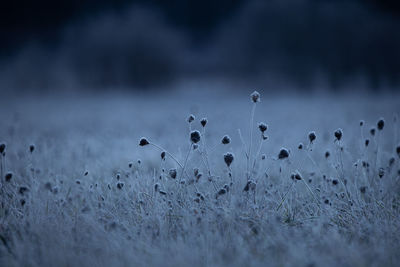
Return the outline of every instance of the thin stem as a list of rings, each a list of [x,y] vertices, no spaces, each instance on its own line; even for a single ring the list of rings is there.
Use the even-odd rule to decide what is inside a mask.
[[[293,181],[290,186],[290,187],[286,193],[284,195],[282,199],[282,200],[278,206],[276,210],[278,211],[284,202],[288,193],[290,192],[295,182]]]
[[[185,169],[189,156],[193,146],[193,143],[191,143],[190,147],[186,156],[182,170],[179,180],[179,184],[180,183],[184,172],[185,172]]]
[[[256,106],[256,102],[255,102],[252,107],[250,121],[250,142],[248,151],[247,164],[246,173],[247,171],[247,180],[249,180],[250,173],[249,172],[251,158],[252,144],[253,129],[254,117],[255,110]]]

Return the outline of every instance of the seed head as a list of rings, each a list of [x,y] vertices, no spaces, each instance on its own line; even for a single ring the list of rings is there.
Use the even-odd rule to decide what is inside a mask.
[[[359,125],[362,126],[364,125],[364,121],[362,120],[360,120]]]
[[[121,190],[124,186],[124,183],[120,182],[117,183],[117,188]]]
[[[139,142],[140,147],[141,146],[144,146],[150,144],[148,140],[144,137],[142,137]]]
[[[260,102],[260,94],[256,91],[255,91],[249,96],[251,96],[251,100],[255,103],[258,102]]]
[[[12,178],[13,174],[10,172],[8,172],[5,176],[5,178],[6,182],[10,182],[10,181]]]
[[[367,140],[366,138],[365,143],[366,148],[369,144],[370,140],[368,139]]]
[[[218,192],[216,197],[223,195],[227,193],[227,190],[225,188],[221,188]]]
[[[229,167],[233,161],[234,159],[234,155],[231,153],[228,152],[224,154],[224,160],[227,166]]]
[[[6,148],[6,144],[2,143],[0,145],[0,154],[3,154],[5,152]]]
[[[330,152],[328,151],[326,151],[325,154],[325,158],[328,158],[330,156]]]
[[[338,180],[337,179],[333,179],[332,182],[333,185],[337,185],[338,184]]]
[[[366,193],[367,187],[366,186],[362,186],[359,188],[361,193],[363,194]]]
[[[299,172],[294,172],[293,174],[292,172],[291,179],[294,180],[302,180],[302,177]]]
[[[174,167],[173,169],[170,169],[169,172],[169,176],[174,179],[177,177],[177,171]]]
[[[222,141],[221,140],[222,144],[224,144],[225,145],[230,143],[231,141],[230,137],[228,135],[224,135],[226,136],[223,136]]]
[[[195,116],[192,114],[190,114],[187,120],[189,124],[190,123],[193,122],[195,120]]]
[[[335,138],[339,141],[341,140],[342,136],[342,131],[339,127],[339,129],[337,129],[334,133]]]
[[[396,152],[399,158],[400,158],[400,146],[399,144],[396,148]]]
[[[379,131],[383,130],[384,126],[384,119],[382,118],[380,118],[377,123],[377,126],[378,130],[381,130]]]
[[[207,123],[207,118],[202,118],[200,122],[203,128],[204,127],[205,127]]]
[[[303,149],[303,144],[301,142],[298,146],[299,151],[300,150]]]
[[[376,129],[375,128],[371,128],[370,131],[370,133],[373,137],[375,135]]]
[[[35,146],[36,145],[32,144],[29,146],[29,149],[30,153],[33,153],[34,149],[35,151]]]
[[[379,178],[382,178],[384,176],[385,172],[384,168],[379,168],[378,174]]]
[[[196,130],[195,130],[191,132],[190,135],[190,139],[192,143],[198,143],[200,140],[200,132]]]
[[[243,190],[244,192],[253,191],[256,189],[256,183],[252,182],[254,181],[249,180],[246,184]]]
[[[261,122],[258,124],[259,131],[260,130],[263,134],[267,129],[267,125],[265,123]]]
[[[22,187],[19,187],[19,194],[24,195],[24,193],[29,191],[30,190],[26,187],[24,186],[20,186]]]
[[[312,142],[316,139],[316,135],[314,131],[313,131],[311,132],[310,132],[308,136],[310,143],[314,143]]]
[[[278,155],[278,159],[284,159],[289,157],[289,153],[287,149],[285,148],[281,148],[281,149]]]
[[[161,155],[161,159],[164,160],[165,158],[166,152],[164,151],[162,151],[160,157]]]

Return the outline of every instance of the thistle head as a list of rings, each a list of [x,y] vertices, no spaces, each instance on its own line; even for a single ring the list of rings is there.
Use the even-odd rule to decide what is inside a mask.
[[[231,141],[230,137],[227,135],[223,136],[223,137],[221,141],[221,143],[225,145],[230,143]]]
[[[253,103],[261,102],[260,101],[260,94],[256,91],[255,91],[250,95],[251,97],[251,99]]]
[[[338,129],[334,132],[334,137],[335,135],[336,140],[340,141],[342,137],[343,133],[341,129],[340,128]]]
[[[169,176],[174,179],[177,177],[177,171],[174,167],[173,169],[170,169],[169,172]]]
[[[312,142],[315,141],[316,137],[316,135],[314,131],[311,131],[308,136],[310,143],[314,143]]]
[[[201,136],[199,131],[195,130],[190,133],[190,138],[191,142],[195,144],[199,142],[200,140],[200,136]]]
[[[228,152],[224,154],[224,160],[227,166],[229,167],[233,161],[234,159],[234,155],[232,153]]]
[[[379,131],[383,130],[384,126],[385,123],[383,118],[380,118],[377,123],[377,128]]]
[[[144,137],[142,137],[139,142],[140,147],[141,146],[145,146],[149,144],[150,144],[148,140]]]
[[[267,129],[268,127],[264,122],[260,122],[258,125],[258,127],[262,134],[264,134],[264,133]]]
[[[289,151],[285,148],[281,148],[281,149],[278,155],[278,159],[284,159],[289,157]]]
[[[193,122],[195,120],[195,116],[192,114],[190,114],[187,120],[189,124],[190,123]]]
[[[5,143],[1,143],[0,146],[0,154],[3,154],[6,150],[6,144]]]
[[[207,122],[207,118],[202,118],[200,122],[203,128],[204,127],[205,127],[208,121]]]

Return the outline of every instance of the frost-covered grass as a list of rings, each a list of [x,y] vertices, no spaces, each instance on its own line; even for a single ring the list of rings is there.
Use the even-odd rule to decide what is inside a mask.
[[[197,93],[193,95],[189,93],[99,96],[93,97],[36,97],[2,98],[0,105],[0,142],[5,144],[5,156],[1,156],[0,266],[395,266],[400,263],[400,176],[399,126],[395,114],[400,111],[397,96],[348,95],[344,96],[270,96],[261,93],[261,102],[254,103],[248,94]],[[150,144],[139,145],[140,137],[145,137]],[[381,116],[384,120],[383,130],[377,124]],[[288,153],[288,157],[281,151],[283,147]]]

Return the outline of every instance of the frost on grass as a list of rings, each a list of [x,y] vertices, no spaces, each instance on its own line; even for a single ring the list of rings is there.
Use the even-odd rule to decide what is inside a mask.
[[[54,120],[52,126],[58,129],[55,135],[49,134],[48,122],[35,112],[32,121],[11,121],[8,113],[0,113],[3,125],[0,129],[0,266],[306,266],[398,266],[400,258],[399,228],[400,208],[400,147],[397,121],[388,118],[396,105],[381,105],[383,114],[368,113],[352,119],[343,119],[348,112],[328,112],[336,117],[318,116],[318,112],[307,113],[307,109],[282,110],[281,105],[259,94],[255,91],[249,98],[237,99],[227,103],[207,106],[182,119],[182,109],[175,105],[177,116],[168,121],[164,115],[173,116],[174,109],[164,108],[162,114],[155,107],[153,113],[138,101],[135,116],[120,116],[135,105],[128,101],[125,109],[114,114],[103,113],[104,123],[94,129],[99,115],[93,114],[90,120],[81,122]],[[224,108],[234,107],[227,117],[217,117],[222,104]],[[284,106],[302,105],[300,99]],[[133,127],[132,118],[136,118],[141,127]],[[267,109],[275,105],[277,113]],[[202,106],[201,100],[196,99],[196,105]],[[138,118],[139,114],[147,114],[143,119]]]

